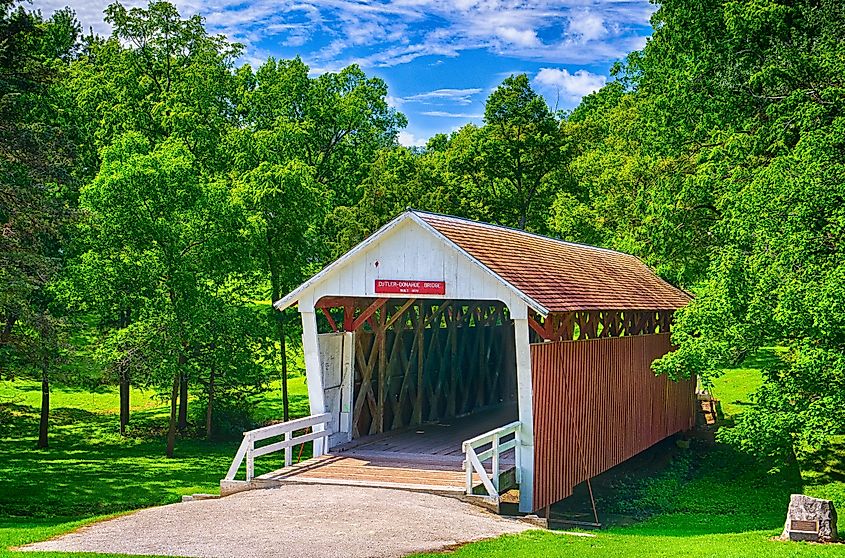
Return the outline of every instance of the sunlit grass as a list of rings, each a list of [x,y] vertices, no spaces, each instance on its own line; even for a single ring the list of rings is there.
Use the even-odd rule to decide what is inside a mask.
[[[216,493],[239,444],[239,439],[215,441],[194,438],[178,439],[174,459],[166,459],[164,435],[169,408],[151,392],[133,390],[129,436],[120,436],[117,414],[119,396],[115,387],[94,392],[58,388],[53,391],[49,436],[50,447],[43,450],[36,449],[40,387],[32,381],[0,381],[0,516],[37,517],[80,517],[105,514],[178,501],[182,495],[201,492]],[[280,421],[283,417],[279,383],[256,399],[256,420],[260,422]],[[308,414],[307,391],[303,377],[294,377],[289,382],[292,417]],[[281,467],[282,454],[274,454],[256,460],[256,470],[259,474]]]
[[[83,409],[90,412],[99,413],[119,413],[119,395],[117,386],[105,386],[94,388],[81,388],[51,385],[50,402],[51,408],[55,409],[64,407]],[[31,407],[40,408],[41,398],[41,383],[33,381],[17,379],[13,381],[0,380],[0,404],[9,403]],[[161,395],[152,390],[132,388],[130,396],[132,411],[143,411],[161,407],[165,404]]]

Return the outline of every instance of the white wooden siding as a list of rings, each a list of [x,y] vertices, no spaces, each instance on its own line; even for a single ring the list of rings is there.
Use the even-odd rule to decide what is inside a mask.
[[[501,281],[486,268],[450,246],[446,242],[412,219],[405,219],[395,225],[390,232],[379,236],[348,259],[343,259],[329,272],[309,285],[296,296],[301,309],[310,310],[320,298],[327,296],[339,296],[487,300],[499,300],[506,304],[513,318],[526,318],[526,304],[518,292]],[[375,283],[377,279],[445,281],[446,295],[416,295],[375,293]]]

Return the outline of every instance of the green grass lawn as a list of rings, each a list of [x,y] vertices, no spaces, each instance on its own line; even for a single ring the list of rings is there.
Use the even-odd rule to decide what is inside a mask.
[[[133,411],[129,437],[118,435],[116,388],[91,391],[55,388],[52,395],[53,408],[49,450],[35,450],[40,391],[37,383],[0,381],[0,558],[20,558],[32,556],[5,549],[49,538],[94,520],[133,509],[177,501],[184,494],[216,491],[240,441],[178,440],[175,459],[164,458],[164,430],[168,407],[151,392],[132,390]],[[599,497],[600,512],[632,516],[634,525],[610,527],[589,538],[539,531],[466,545],[453,552],[456,557],[495,556],[509,557],[548,556],[692,556],[755,557],[845,555],[844,547],[785,543],[769,540],[780,532],[789,494],[798,491],[832,499],[845,511],[845,438],[821,450],[801,456],[800,462],[778,470],[723,445],[694,444],[689,450],[676,450],[666,466],[647,475],[634,474],[613,482],[612,491]],[[755,362],[745,368],[730,371],[713,386],[727,419],[753,404],[750,396],[761,379]],[[281,418],[280,389],[278,385],[256,400],[255,418],[261,422]],[[289,384],[293,416],[308,414],[306,388],[302,377],[294,377]],[[257,474],[280,466],[281,455],[258,459]],[[69,556],[53,553],[40,556]]]
[[[133,390],[130,436],[119,435],[117,417],[118,397],[116,390],[88,393],[73,389],[53,389],[49,449],[36,449],[38,417],[38,386],[32,381],[1,381],[0,386],[0,519],[3,523],[0,532],[6,533],[18,523],[25,530],[34,519],[47,521],[36,525],[66,524],[69,517],[74,520],[178,501],[185,494],[217,491],[240,441],[236,439],[210,442],[202,439],[182,439],[177,442],[175,459],[166,459],[164,433],[168,408],[151,393]],[[282,418],[278,391],[274,389],[257,400],[257,413],[266,420]],[[308,407],[304,378],[297,377],[290,380],[290,394],[293,412],[301,414]],[[280,466],[281,454],[256,460],[258,474]]]
[[[579,537],[553,532],[533,531],[467,545],[448,555],[456,558],[499,557],[519,558],[538,557],[653,558],[676,557],[705,558],[770,558],[816,556],[843,556],[843,548],[837,545],[824,546],[770,541],[771,532],[755,532],[699,535],[687,528],[678,530],[677,526],[700,520],[707,521],[708,517],[695,517],[687,515],[680,517],[668,516],[659,521],[646,522],[639,526],[599,533],[595,538]],[[442,558],[442,554],[418,555],[418,558],[438,556]]]
[[[722,413],[724,418],[729,420],[740,413],[749,406],[753,405],[753,394],[762,383],[762,368],[775,363],[777,348],[766,348],[759,351],[756,355],[747,359],[742,367],[727,370],[725,374],[715,380],[711,392],[714,397],[719,400]]]

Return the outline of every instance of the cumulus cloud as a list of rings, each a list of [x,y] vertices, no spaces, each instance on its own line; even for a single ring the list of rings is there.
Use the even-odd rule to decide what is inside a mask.
[[[604,20],[601,16],[590,11],[585,10],[574,15],[570,18],[567,29],[567,33],[580,42],[585,42],[592,41],[604,38],[609,34]]]
[[[560,69],[554,68],[542,68],[535,77],[534,81],[540,89],[556,91],[569,103],[575,103],[584,96],[598,90],[605,85],[607,80],[606,76],[595,74],[582,69],[571,73],[565,68]]]
[[[509,43],[525,47],[531,47],[540,46],[541,42],[538,37],[536,31],[529,29],[519,30],[513,27],[499,27],[496,31],[499,37],[500,37]]]
[[[424,147],[428,141],[426,139],[417,137],[412,133],[403,130],[398,133],[398,141],[400,145],[407,147]]]

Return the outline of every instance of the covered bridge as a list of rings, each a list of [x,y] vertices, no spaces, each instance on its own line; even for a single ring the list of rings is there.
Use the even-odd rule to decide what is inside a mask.
[[[240,461],[246,457],[248,483],[295,481],[388,485],[394,482],[416,490],[431,487],[479,495],[496,503],[503,490],[518,485],[521,511],[536,511],[570,495],[576,485],[607,470],[672,434],[692,428],[694,421],[694,380],[674,382],[652,373],[651,362],[671,350],[669,336],[673,311],[689,303],[689,295],[660,279],[636,257],[609,250],[566,242],[503,227],[418,211],[406,211],[275,304],[279,310],[295,304],[300,311],[311,417],[248,432],[224,484],[232,489]],[[314,440],[314,460],[255,478],[252,459],[282,449],[290,465],[293,444]],[[286,440],[260,446],[258,441],[284,435]]]

